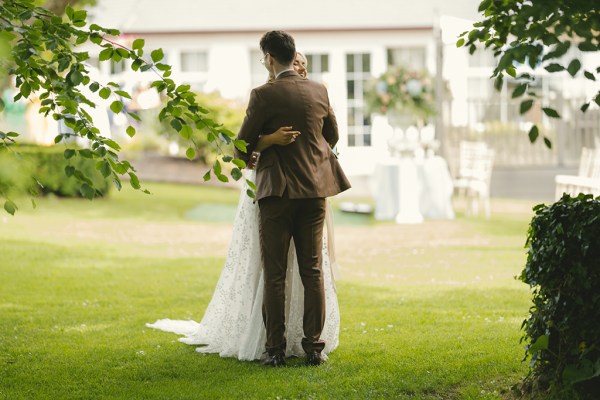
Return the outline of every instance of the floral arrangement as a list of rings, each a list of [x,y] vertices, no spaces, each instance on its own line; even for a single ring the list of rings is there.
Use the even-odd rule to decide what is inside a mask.
[[[426,123],[429,118],[435,114],[435,104],[433,80],[426,71],[412,71],[400,66],[392,66],[382,75],[368,83],[366,93],[366,103],[369,112],[391,115],[401,115],[414,117],[414,120]]]

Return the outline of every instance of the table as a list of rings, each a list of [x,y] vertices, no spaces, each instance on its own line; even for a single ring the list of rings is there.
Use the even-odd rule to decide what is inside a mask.
[[[447,163],[442,157],[435,156],[427,157],[413,157],[391,158],[377,164],[371,181],[371,187],[376,201],[375,218],[379,220],[395,220],[398,224],[421,223],[425,219],[454,219],[454,214],[452,202],[453,185]]]

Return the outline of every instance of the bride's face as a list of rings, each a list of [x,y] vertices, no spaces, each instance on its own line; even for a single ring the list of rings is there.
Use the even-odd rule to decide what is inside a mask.
[[[301,54],[297,53],[293,65],[294,70],[301,76],[304,78],[308,77],[307,76],[307,60]]]

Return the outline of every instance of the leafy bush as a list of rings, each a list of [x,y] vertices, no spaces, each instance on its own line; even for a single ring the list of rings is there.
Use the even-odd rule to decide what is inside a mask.
[[[533,302],[529,317],[523,324],[524,334],[523,339],[527,344],[527,354],[531,357],[530,372],[526,384],[545,399],[597,399],[600,369],[600,198],[593,199],[591,195],[580,195],[575,198],[565,195],[557,202],[549,206],[539,205],[534,208],[535,215],[530,224],[527,241],[528,249],[527,263],[519,279],[533,287]]]
[[[53,146],[47,147],[32,145],[19,145],[8,148],[4,147],[0,149],[0,194],[7,196],[16,196],[26,194],[53,194],[63,197],[88,197],[85,192],[82,183],[73,177],[67,176],[66,171],[72,175],[80,173],[89,178],[95,191],[95,195],[100,196],[107,194],[111,185],[96,169],[95,161],[81,156],[64,159],[64,146]]]
[[[218,92],[210,93],[195,93],[196,101],[204,107],[207,112],[205,118],[211,121],[219,121],[227,129],[233,132],[237,132],[242,124],[245,114],[245,110],[244,105],[234,100],[226,99],[222,97]],[[209,132],[206,127],[201,124],[197,124],[189,133],[189,139],[184,135],[178,134],[177,130],[173,130],[170,121],[164,120],[155,128],[159,133],[168,139],[177,141],[184,151],[189,144],[190,138],[195,146],[193,154],[185,153],[188,158],[193,159],[205,164],[209,164],[215,162],[217,153],[215,143],[210,143],[208,139]],[[222,146],[221,142],[217,143]]]

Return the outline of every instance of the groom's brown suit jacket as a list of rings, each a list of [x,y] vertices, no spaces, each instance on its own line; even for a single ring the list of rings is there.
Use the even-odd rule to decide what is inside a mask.
[[[336,119],[329,102],[326,88],[321,84],[301,77],[294,71],[285,71],[278,78],[255,89],[251,93],[245,119],[237,137],[249,143],[246,154],[236,150],[236,156],[246,161],[258,142],[259,136],[272,133],[282,126],[290,126],[301,133],[293,143],[285,146],[272,146],[262,152],[256,171],[257,199],[273,196],[282,197],[286,192],[286,197],[293,199],[330,197],[350,188],[350,184],[331,149],[337,142],[339,137]]]

